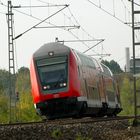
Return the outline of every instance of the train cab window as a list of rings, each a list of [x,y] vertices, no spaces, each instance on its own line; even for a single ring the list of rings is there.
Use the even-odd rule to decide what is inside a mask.
[[[40,60],[37,61],[37,68],[40,80],[42,86],[42,90],[50,93],[55,93],[59,91],[63,91],[66,90],[67,86],[68,78],[68,61],[66,56],[62,57],[60,57],[50,58],[48,60],[48,58]]]

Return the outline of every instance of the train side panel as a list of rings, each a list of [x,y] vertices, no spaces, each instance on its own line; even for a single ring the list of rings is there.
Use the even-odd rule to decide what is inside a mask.
[[[79,76],[78,71],[77,65],[76,58],[73,53],[74,52],[70,51],[69,60],[69,83],[70,89],[69,87],[70,91],[69,92],[71,93],[70,96],[77,97],[81,96],[80,89],[80,80],[78,74]]]
[[[30,66],[30,75],[31,79],[30,77],[31,80],[32,94],[33,99],[34,103],[35,104],[40,101],[41,101],[40,97],[40,93],[41,87],[39,83],[39,81],[36,71],[34,62],[33,58],[32,58]]]

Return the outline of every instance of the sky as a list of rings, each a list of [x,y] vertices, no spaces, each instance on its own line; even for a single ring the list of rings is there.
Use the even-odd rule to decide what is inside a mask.
[[[69,4],[69,7],[65,9],[43,23],[37,26],[40,27],[46,27],[54,25],[61,26],[72,26],[74,25],[79,26],[80,24],[80,29],[74,29],[66,30],[69,28],[34,28],[16,40],[14,44],[15,49],[16,63],[16,68],[18,69],[23,66],[28,67],[30,66],[30,63],[33,53],[45,43],[54,42],[56,37],[60,40],[64,41],[80,39],[82,40],[101,39],[105,39],[104,42],[95,47],[90,51],[85,54],[89,55],[93,55],[93,57],[100,58],[97,54],[112,54],[103,58],[109,61],[113,59],[119,63],[122,69],[124,69],[125,63],[125,48],[128,47],[130,48],[130,54],[132,57],[132,31],[131,27],[121,22],[115,18],[116,17],[120,19],[124,22],[131,22],[131,18],[130,14],[131,10],[131,3],[126,0],[91,0],[91,3],[87,0],[70,0],[72,1],[64,0],[12,0],[12,4],[15,6],[45,6],[49,4]],[[34,18],[42,19],[42,20],[64,7],[61,6],[57,7],[53,7],[23,8],[13,9],[14,17],[14,37],[24,32],[33,26],[40,22],[40,21]],[[0,64],[0,69],[8,69],[8,39],[7,21],[5,13],[7,13],[7,7],[2,5],[2,3],[7,5],[7,0],[0,0],[1,5],[0,6],[0,57],[1,55]],[[85,50],[99,42],[95,41],[92,41],[90,42],[84,42],[88,45],[85,45],[82,43],[65,42],[64,44],[68,46],[81,52],[87,51]],[[109,13],[114,15],[114,17],[110,15],[105,12],[106,11]],[[99,8],[97,7],[100,6],[104,9],[104,11]],[[92,1],[95,5],[91,4]],[[21,12],[24,13],[26,14],[21,14]]]

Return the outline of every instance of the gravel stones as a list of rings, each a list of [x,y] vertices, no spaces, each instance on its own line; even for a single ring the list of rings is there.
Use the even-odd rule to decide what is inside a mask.
[[[0,140],[140,140],[140,127],[135,127],[137,128],[130,127],[128,121],[124,120],[122,121],[112,121],[100,122],[86,123],[66,124],[65,125],[52,123],[44,123],[20,125],[12,125],[0,126]]]

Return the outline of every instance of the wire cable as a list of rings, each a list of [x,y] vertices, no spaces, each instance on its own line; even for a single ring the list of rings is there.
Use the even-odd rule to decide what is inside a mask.
[[[124,24],[131,27],[130,25],[126,24],[125,23],[124,21],[110,13],[104,9],[95,4],[94,2],[90,0],[85,0],[87,1],[93,5],[97,8],[98,8],[109,15],[113,17],[120,22]]]
[[[25,13],[18,10],[17,9],[13,9],[15,11],[24,15],[25,15],[32,18],[38,20],[42,22],[42,19],[35,17],[35,16]],[[64,27],[63,30],[68,31],[72,36],[75,37],[76,39],[81,40],[79,37],[77,37],[75,34],[70,31],[71,30],[65,29]],[[45,23],[49,24],[49,25],[57,26],[55,24],[48,22],[45,21]],[[86,47],[90,48],[90,46],[88,46],[85,42],[81,42],[83,45],[85,45]],[[92,37],[89,33],[87,33],[89,37],[90,36],[91,38],[96,39]],[[8,6],[2,3],[0,3],[2,5],[6,7]],[[73,16],[78,24],[78,22],[75,17]],[[82,28],[83,31],[86,32],[84,28]],[[94,51],[92,50],[94,53],[99,54],[99,53],[97,53]],[[41,1],[42,2],[41,0],[37,0],[37,1]],[[73,15],[71,11],[71,14]],[[68,7],[69,8],[69,7]],[[70,10],[70,9],[69,10]]]
[[[78,21],[75,17],[71,11],[69,7],[68,8],[68,9],[71,15],[71,17],[70,17],[66,15],[62,10],[61,12],[63,13],[64,17],[67,17],[71,22],[71,18],[72,16],[73,18],[78,25],[79,26],[81,26],[79,27],[83,30],[82,31],[86,33],[90,38],[95,39],[94,37],[93,37],[86,31],[85,30],[79,23]],[[81,42],[84,46],[88,47],[88,49],[92,48],[89,46],[77,36],[72,32],[69,30],[65,29],[63,29],[67,31],[73,36],[80,41],[81,41]],[[46,4],[51,4],[40,0],[36,0],[42,2]],[[99,43],[101,42],[97,43],[97,44],[101,44]],[[95,50],[94,53],[96,53]],[[73,22],[73,24],[74,24],[74,23]],[[95,46],[96,46],[96,45],[95,44]]]
[[[15,39],[19,38],[19,37],[28,32],[39,25],[52,17],[61,11],[68,7],[68,5],[66,5],[66,6],[57,11],[48,17],[44,19],[30,28],[25,31],[19,35],[14,38]]]

